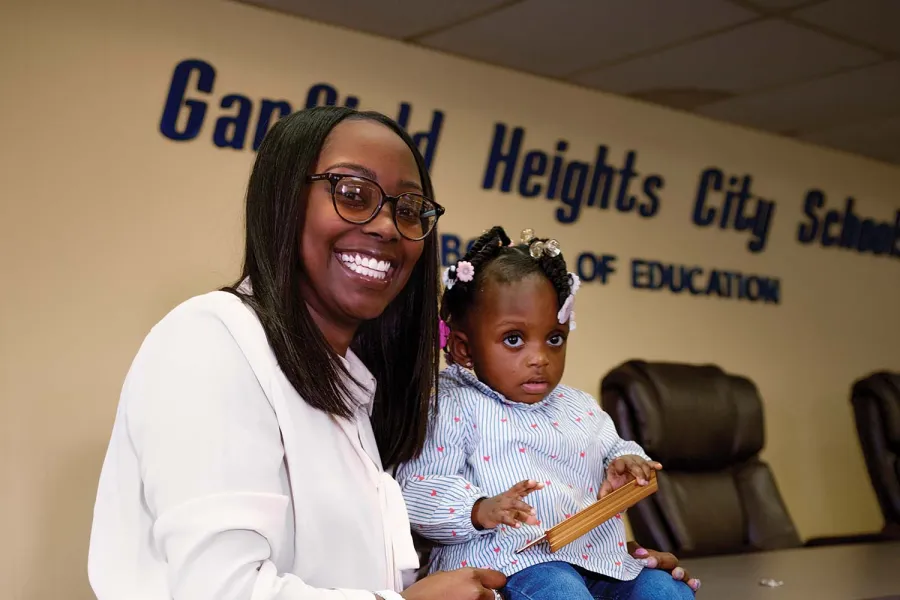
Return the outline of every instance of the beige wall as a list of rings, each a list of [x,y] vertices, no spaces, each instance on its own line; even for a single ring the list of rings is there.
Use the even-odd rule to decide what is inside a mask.
[[[193,142],[175,143],[159,134],[158,125],[173,67],[186,57],[207,60],[218,69],[213,105],[229,91],[302,103],[310,86],[324,81],[361,98],[363,106],[395,114],[401,100],[414,104],[413,128],[426,127],[432,109],[447,114],[433,171],[439,199],[450,208],[442,228],[470,237],[497,221],[515,231],[527,225],[560,239],[566,252],[617,253],[619,271],[606,287],[587,283],[581,292],[566,381],[595,393],[601,374],[628,357],[714,362],[755,379],[766,401],[768,437],[766,453],[803,536],[873,529],[881,523],[856,443],[846,394],[852,378],[876,368],[900,369],[900,261],[799,245],[794,238],[805,192],[821,186],[836,207],[851,193],[861,214],[889,219],[899,207],[900,169],[607,96],[226,2],[109,0],[21,2],[0,5],[0,133],[0,224],[4,287],[0,315],[0,473],[2,477],[0,597],[89,599],[85,565],[93,495],[123,376],[147,329],[177,302],[235,277],[240,262],[242,197],[253,153],[214,148],[211,117]],[[480,185],[496,120],[527,127],[526,146],[551,150],[560,136],[570,140],[569,156],[591,161],[597,144],[607,144],[617,165],[629,148],[639,150],[638,170],[664,173],[663,210],[653,220],[588,209],[576,225],[561,226],[551,216],[558,204],[481,190]],[[782,304],[778,306],[632,290],[627,261],[634,256],[765,274],[782,278]],[[754,191],[779,203],[767,249],[757,256],[746,251],[747,235],[691,226],[691,207],[700,171],[710,165],[754,177]]]

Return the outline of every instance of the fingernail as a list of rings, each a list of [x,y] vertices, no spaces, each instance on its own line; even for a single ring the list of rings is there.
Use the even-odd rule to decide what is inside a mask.
[[[701,586],[701,584],[700,580],[693,580],[693,582],[690,586],[695,592],[699,590]]]
[[[531,512],[532,515],[536,515],[536,509],[534,508],[532,508],[530,512]]]
[[[515,528],[519,528],[521,527],[521,523],[517,522],[517,524],[516,522],[514,526]]]
[[[648,551],[646,549],[642,548],[638,548],[635,552],[635,556],[644,557],[649,555]]]
[[[678,580],[682,580],[684,577],[684,570],[680,567],[678,567],[673,570],[672,575],[674,579]]]

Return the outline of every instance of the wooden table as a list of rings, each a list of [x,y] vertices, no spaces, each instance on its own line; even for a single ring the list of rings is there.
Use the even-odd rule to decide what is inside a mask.
[[[860,544],[818,547],[730,556],[683,560],[682,564],[694,576],[701,580],[702,586],[697,596],[698,600],[773,600],[798,599],[821,600],[869,600],[890,598],[900,600],[900,542]],[[781,587],[766,587],[759,584],[761,579],[771,579],[784,582]]]

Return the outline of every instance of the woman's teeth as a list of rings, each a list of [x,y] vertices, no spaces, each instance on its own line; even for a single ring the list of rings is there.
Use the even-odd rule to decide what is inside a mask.
[[[363,256],[359,254],[350,254],[344,253],[340,255],[341,260],[346,267],[359,274],[375,279],[384,280],[392,268],[389,262],[375,259],[375,258]]]

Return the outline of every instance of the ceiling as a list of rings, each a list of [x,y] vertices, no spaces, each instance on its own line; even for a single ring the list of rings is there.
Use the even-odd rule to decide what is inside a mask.
[[[900,164],[900,0],[381,0],[243,0],[253,4],[482,61],[625,96]]]

